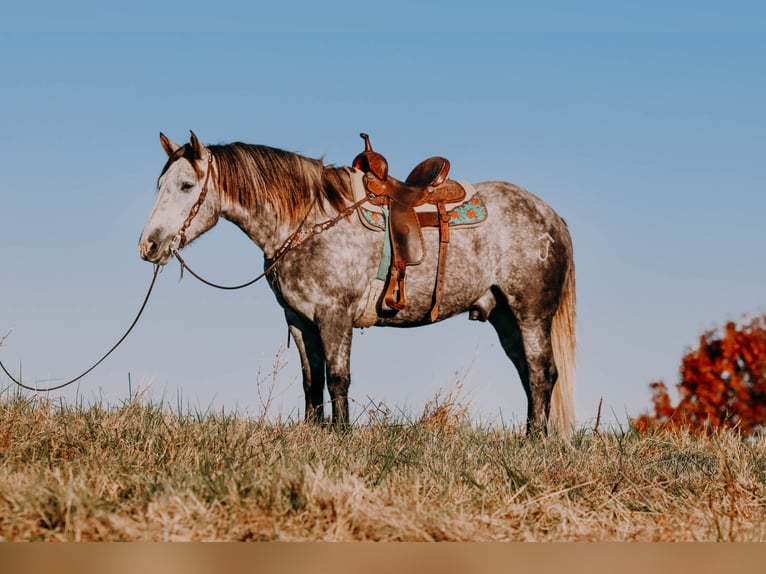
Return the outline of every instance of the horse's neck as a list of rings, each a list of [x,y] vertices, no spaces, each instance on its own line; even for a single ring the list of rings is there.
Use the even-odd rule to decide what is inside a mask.
[[[284,240],[289,235],[290,231],[287,224],[279,221],[272,206],[267,204],[260,206],[256,213],[248,212],[238,203],[230,203],[224,202],[221,211],[221,217],[231,222],[242,230],[257,245],[261,248],[266,256],[271,258]]]
[[[313,225],[325,216],[319,206],[312,204],[305,215],[301,214],[297,222],[289,221],[279,217],[273,205],[266,201],[262,202],[257,210],[248,210],[238,203],[227,199],[222,199],[220,215],[240,228],[262,249],[267,258],[272,258],[289,237],[300,228]],[[304,185],[304,182],[295,180],[295,188]],[[332,209],[328,208],[329,213],[333,213]]]

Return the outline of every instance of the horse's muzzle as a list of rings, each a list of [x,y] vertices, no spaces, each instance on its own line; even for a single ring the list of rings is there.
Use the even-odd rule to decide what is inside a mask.
[[[147,236],[143,235],[139,241],[139,252],[142,259],[149,262],[160,265],[166,264],[171,255],[171,251],[166,241],[159,241],[156,232]]]

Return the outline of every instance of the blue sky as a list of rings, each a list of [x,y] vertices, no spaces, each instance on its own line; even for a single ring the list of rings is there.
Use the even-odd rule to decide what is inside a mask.
[[[704,330],[764,309],[764,256],[766,91],[764,9],[756,2],[576,3],[472,3],[392,2],[377,11],[354,3],[215,3],[67,3],[28,2],[5,9],[0,29],[0,216],[0,336],[13,328],[0,357],[32,383],[76,375],[111,345],[131,319],[147,287],[152,267],[139,259],[136,242],[155,198],[155,182],[165,158],[157,134],[185,142],[191,128],[206,144],[240,140],[283,148],[345,165],[361,150],[358,133],[365,130],[389,160],[393,175],[404,176],[419,159],[436,154],[450,158],[454,177],[475,181],[503,178],[545,198],[569,223],[574,239],[578,289],[577,416],[583,425],[594,418],[601,397],[605,415],[620,424],[650,407],[650,381],[676,382],[680,358]],[[128,380],[175,404],[259,412],[277,353],[287,340],[282,313],[265,283],[235,294],[212,291],[188,278],[179,283],[176,263],[163,272],[144,318],[124,346],[76,387],[55,396],[114,402],[127,396]],[[351,394],[357,415],[371,402],[418,415],[427,401],[460,379],[476,419],[520,422],[526,407],[521,387],[491,328],[459,317],[438,325],[413,330],[371,329],[355,333]],[[188,262],[223,283],[249,279],[261,266],[261,252],[233,226],[223,222],[185,251]],[[289,417],[303,408],[297,353],[288,348],[272,390],[272,407]],[[379,354],[402,356],[409,376],[391,384]]]

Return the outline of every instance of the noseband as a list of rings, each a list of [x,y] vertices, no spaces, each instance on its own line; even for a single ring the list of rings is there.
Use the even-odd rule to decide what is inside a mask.
[[[182,248],[187,244],[186,232],[197,214],[205,199],[208,192],[208,186],[210,175],[212,168],[213,156],[211,151],[207,149],[207,155],[208,159],[207,166],[207,171],[200,194],[197,200],[190,210],[184,223],[178,233],[172,239],[170,245],[170,253],[173,253]]]

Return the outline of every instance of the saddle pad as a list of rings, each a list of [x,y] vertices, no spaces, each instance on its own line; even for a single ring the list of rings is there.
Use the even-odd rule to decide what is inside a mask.
[[[450,227],[462,226],[466,227],[479,225],[487,218],[487,209],[480,195],[470,183],[460,181],[458,182],[466,191],[467,199],[461,202],[447,203],[445,206],[450,216]],[[384,231],[386,227],[384,207],[367,202],[357,210],[361,221],[368,228],[377,231]],[[350,174],[355,202],[362,199],[366,193],[362,179],[364,174],[362,171],[351,168],[347,168]],[[435,205],[425,204],[415,208],[416,212],[436,212]]]

